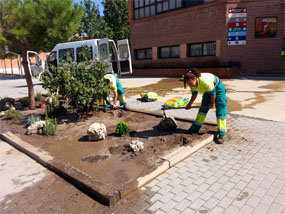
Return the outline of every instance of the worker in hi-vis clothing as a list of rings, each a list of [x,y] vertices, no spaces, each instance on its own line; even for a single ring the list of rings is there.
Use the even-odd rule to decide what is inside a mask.
[[[218,135],[215,143],[222,144],[224,141],[224,137],[226,133],[226,124],[227,108],[227,104],[226,89],[224,85],[218,77],[212,74],[208,73],[200,73],[195,69],[190,69],[184,76],[184,86],[186,89],[186,84],[189,86],[192,92],[192,95],[190,100],[185,109],[191,109],[191,105],[192,105],[196,98],[198,93],[203,94],[201,107],[200,108],[195,121],[191,126],[189,130],[190,133],[198,133],[206,118],[207,112],[208,114],[209,109],[213,107],[215,102],[216,110],[217,123]]]
[[[126,102],[125,93],[119,80],[118,77],[112,74],[106,74],[104,77],[107,82],[109,86],[109,87],[114,94],[113,104],[111,104],[113,108],[117,108],[116,107],[117,100],[119,100],[120,104],[120,106],[126,107],[127,103]]]

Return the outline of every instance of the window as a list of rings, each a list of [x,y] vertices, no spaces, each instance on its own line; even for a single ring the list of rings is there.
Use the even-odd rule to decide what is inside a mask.
[[[100,59],[108,59],[108,55],[107,44],[101,44],[99,47]]]
[[[134,18],[135,20],[144,18],[156,15],[157,14],[165,12],[182,8],[182,0],[134,0]]]
[[[93,59],[92,54],[93,56],[92,47],[90,46],[86,46],[82,47],[78,47],[76,50],[77,63],[82,62],[86,60],[91,60]]]
[[[216,54],[216,42],[208,42],[206,43],[200,43],[192,44],[188,44],[188,57],[203,56],[215,56]]]
[[[127,44],[120,44],[118,47],[119,51],[119,55],[121,59],[124,58],[129,58],[129,49]]]
[[[173,46],[169,47],[160,47],[159,50],[159,58],[163,59],[164,58],[179,58],[180,56],[180,47],[178,46]]]
[[[215,1],[219,1],[217,0],[133,0],[134,2],[134,18],[135,20],[144,18],[158,14],[174,10],[178,10],[178,9],[190,7]]]
[[[69,57],[73,62],[74,60],[74,50],[73,48],[69,48],[67,49],[60,49],[59,52],[59,62],[65,61],[68,60]]]
[[[139,60],[152,59],[152,48],[147,48],[149,49],[141,49],[135,50],[135,54],[136,60]]]

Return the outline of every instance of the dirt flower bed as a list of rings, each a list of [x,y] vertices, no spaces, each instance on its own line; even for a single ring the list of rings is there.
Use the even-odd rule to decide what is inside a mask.
[[[118,186],[132,179],[148,174],[158,167],[162,161],[161,157],[184,145],[189,145],[202,139],[204,134],[196,135],[191,135],[186,132],[192,124],[184,122],[177,122],[178,128],[174,131],[159,131],[156,127],[159,123],[161,118],[135,112],[119,110],[114,110],[107,112],[95,112],[88,118],[83,121],[76,122],[76,115],[71,113],[56,117],[59,123],[56,136],[25,135],[26,129],[23,122],[1,119],[1,132],[7,131],[11,131],[25,141],[48,152],[53,156],[79,169],[93,178],[97,181],[114,186]],[[87,129],[94,122],[106,124],[108,136],[103,140],[99,141],[87,141]],[[123,138],[116,135],[115,130],[116,124],[123,119],[129,126],[131,130],[129,134]],[[144,149],[138,152],[133,152],[128,145],[133,140],[138,140],[144,143]],[[215,129],[215,127],[210,127],[205,125],[200,132],[207,133]]]

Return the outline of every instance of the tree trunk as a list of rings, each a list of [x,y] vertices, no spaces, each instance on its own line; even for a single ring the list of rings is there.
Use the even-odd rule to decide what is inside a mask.
[[[35,110],[35,98],[33,84],[31,76],[29,71],[27,55],[27,50],[28,49],[24,48],[22,50],[22,62],[24,69],[25,77],[28,87],[29,103],[29,109],[33,110],[34,108]]]

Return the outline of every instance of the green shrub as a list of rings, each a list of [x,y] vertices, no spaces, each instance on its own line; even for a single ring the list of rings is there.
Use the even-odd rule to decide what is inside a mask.
[[[33,115],[29,116],[26,120],[27,127],[28,126],[29,126],[36,122],[41,120],[41,117],[37,115]]]
[[[120,121],[116,126],[115,132],[117,132],[115,133],[121,136],[126,136],[126,133],[127,135],[130,131],[130,128],[126,123],[125,121]]]
[[[42,97],[42,93],[41,92],[37,92],[36,95],[36,100],[39,101],[40,101]]]
[[[21,99],[20,102],[23,108],[24,107],[28,107],[29,105],[29,97],[25,97]]]
[[[9,110],[5,111],[5,117],[9,119],[20,118],[22,115],[20,111],[16,110]]]
[[[106,63],[99,61],[93,62],[90,60],[78,64],[70,62],[71,63],[63,63],[57,67],[49,68],[50,70],[45,72],[41,75],[41,79],[43,82],[43,87],[49,91],[53,94],[57,93],[61,95],[69,105],[71,108],[76,109],[78,113],[88,113],[92,108],[93,104],[95,104],[97,100],[103,97],[107,97],[109,93],[109,89],[105,80],[104,81],[104,76],[107,72],[108,66]]]
[[[47,116],[46,115],[45,122],[45,135],[55,135],[57,131],[57,125],[58,127],[57,121],[56,119],[50,118]]]

